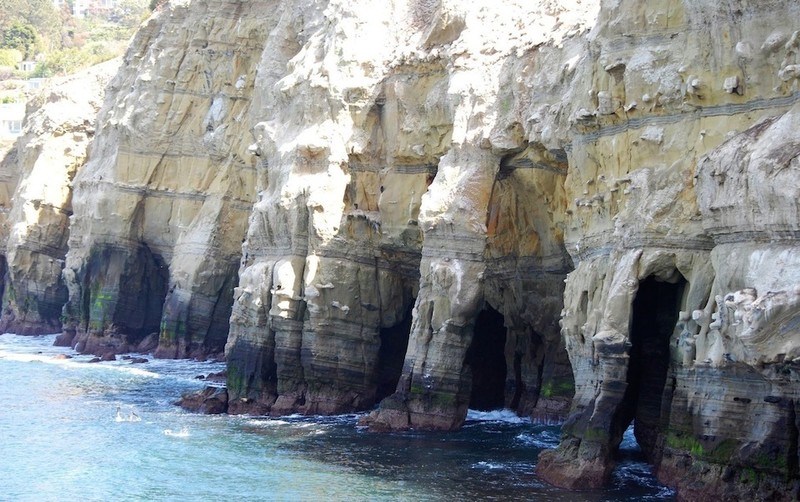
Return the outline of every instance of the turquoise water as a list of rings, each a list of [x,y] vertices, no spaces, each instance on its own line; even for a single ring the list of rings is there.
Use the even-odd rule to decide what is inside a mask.
[[[221,363],[157,360],[134,365],[129,362],[89,363],[89,358],[52,345],[55,336],[23,337],[0,334],[0,501],[80,501],[355,500],[518,500],[573,501],[672,500],[675,494],[655,481],[648,466],[639,460],[631,433],[626,435],[623,456],[611,486],[601,491],[571,492],[551,488],[535,478],[534,469],[538,452],[558,444],[558,428],[534,425],[507,412],[471,413],[464,429],[454,433],[371,434],[355,426],[358,416],[265,418],[194,415],[180,410],[172,404],[183,392],[207,385],[195,377],[223,370]],[[53,359],[58,354],[71,354],[73,359]]]

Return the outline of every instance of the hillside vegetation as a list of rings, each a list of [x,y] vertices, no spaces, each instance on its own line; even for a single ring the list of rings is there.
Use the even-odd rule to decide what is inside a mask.
[[[130,37],[142,20],[149,14],[151,1],[147,0],[116,0],[113,7],[103,7],[101,2],[93,2],[82,15],[74,15],[72,0],[66,1],[57,7],[52,0],[0,0],[0,81],[14,78],[47,77],[69,74],[78,70],[120,55],[124,50]],[[36,67],[25,69],[20,67],[21,61],[34,61]]]

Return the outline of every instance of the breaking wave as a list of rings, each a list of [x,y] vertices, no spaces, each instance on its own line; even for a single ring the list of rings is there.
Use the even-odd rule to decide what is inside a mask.
[[[483,411],[473,410],[469,409],[466,418],[468,421],[487,422],[501,422],[513,424],[522,424],[532,422],[529,418],[518,416],[513,410],[507,409],[488,411]]]
[[[531,446],[536,448],[545,449],[555,448],[559,444],[560,434],[557,430],[543,430],[538,432],[532,433],[524,432],[515,436],[515,440],[527,446]]]

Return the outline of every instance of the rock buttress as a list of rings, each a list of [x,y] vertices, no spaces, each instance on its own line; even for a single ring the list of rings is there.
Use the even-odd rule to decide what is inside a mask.
[[[798,309],[792,291],[797,231],[796,198],[796,140],[787,131],[795,127],[798,86],[790,70],[796,59],[797,30],[787,20],[797,18],[797,4],[771,1],[769,8],[676,2],[642,5],[624,1],[615,8],[604,7],[590,47],[596,61],[587,69],[594,101],[577,107],[569,160],[566,246],[577,267],[567,278],[561,326],[575,377],[576,394],[560,447],[542,454],[536,471],[547,480],[565,487],[599,486],[608,481],[623,431],[632,423],[637,440],[661,480],[678,488],[679,496],[694,500],[709,495],[789,498],[797,479],[797,454],[794,371],[787,362],[797,342],[796,331],[789,327]],[[749,316],[775,308],[774,314]]]
[[[552,30],[564,9],[530,6],[519,11],[499,8],[488,13],[438,2],[399,2],[369,11],[330,1],[312,10],[286,1],[281,21],[271,34],[261,62],[258,102],[254,109],[259,198],[251,217],[235,299],[228,345],[230,405],[233,411],[331,413],[368,408],[389,391],[394,391],[369,420],[374,428],[458,428],[469,406],[510,406],[548,420],[564,415],[573,383],[556,323],[565,274],[571,265],[562,245],[565,162],[561,139],[551,133],[566,117],[539,109],[538,133],[522,123],[521,110],[533,105],[522,89],[533,86],[557,102],[564,92],[559,75],[536,76],[537,57],[560,58],[557,42],[582,31],[595,11],[569,12],[570,22]],[[510,28],[523,19],[537,19],[543,30],[522,34]],[[540,197],[549,201],[529,214],[522,207]],[[485,344],[493,355],[491,365],[478,355]],[[408,347],[403,364],[395,352],[404,352],[407,335]],[[523,82],[512,77],[516,71],[527,72]],[[532,54],[517,64],[511,55]],[[535,50],[542,43],[553,43],[546,52]],[[500,32],[512,34],[509,40],[497,40]],[[486,240],[489,225],[498,236]],[[489,18],[510,29],[492,27]]]
[[[72,193],[71,186],[75,174],[85,163],[89,144],[94,134],[96,115],[101,105],[106,85],[119,66],[119,59],[92,68],[70,77],[55,79],[29,102],[24,132],[5,161],[19,178],[8,208],[7,230],[2,233],[6,248],[4,255],[7,263],[0,330],[24,335],[60,332],[62,309],[67,299],[67,289],[61,277],[67,245]]]
[[[64,275],[69,292],[64,333],[85,351],[152,350],[157,340],[156,357],[182,357],[221,354],[227,336],[232,296],[248,214],[254,198],[255,170],[248,149],[247,117],[259,57],[270,26],[268,14],[277,2],[197,2],[168,4],[142,25],[124,58],[123,67],[110,85],[89,162],[75,179],[69,247]]]
[[[377,16],[334,2],[309,9],[301,2],[285,2],[262,59],[259,104],[252,116],[272,118],[256,124],[253,150],[258,157],[258,200],[251,215],[231,321],[231,332],[226,349],[231,411],[283,414],[295,412],[332,414],[367,409],[377,401],[380,380],[393,387],[399,375],[383,374],[378,363],[394,357],[381,352],[381,336],[394,338],[384,342],[405,352],[403,340],[408,335],[395,327],[408,325],[409,311],[417,290],[421,232],[418,228],[419,201],[436,169],[436,151],[415,153],[396,137],[399,120],[424,113],[425,102],[410,102],[411,110],[398,111],[396,92],[431,92],[444,72],[432,64],[428,74],[382,83],[385,51],[395,45],[388,26],[392,9],[377,9]],[[344,33],[388,37],[387,44],[363,47]],[[433,135],[437,141],[448,134],[449,123]],[[327,22],[331,15],[341,25],[337,28]],[[314,78],[324,78],[326,85],[315,82]],[[422,131],[420,142],[430,133]]]

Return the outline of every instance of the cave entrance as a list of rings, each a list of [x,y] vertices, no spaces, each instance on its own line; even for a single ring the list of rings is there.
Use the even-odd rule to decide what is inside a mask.
[[[137,344],[150,334],[159,332],[164,304],[168,289],[169,272],[167,264],[161,256],[152,252],[147,243],[141,243],[132,262],[125,263],[121,268],[119,282],[119,290],[120,300],[113,319],[120,332],[125,333],[130,344]]]
[[[676,272],[673,277],[666,281],[650,276],[640,283],[632,308],[632,315],[630,327],[630,347],[627,377],[627,386],[621,407],[617,414],[614,430],[615,437],[621,440],[624,432],[632,422],[635,439],[648,460],[652,462],[657,438],[660,428],[662,402],[665,395],[665,387],[670,361],[670,348],[669,343],[678,319],[678,314],[686,283],[685,279]]]
[[[415,300],[412,299],[403,319],[392,327],[380,329],[380,341],[377,388],[376,393],[376,403],[394,393],[401,376],[409,339],[412,323],[412,313]]]
[[[5,300],[5,286],[7,281],[11,281],[9,277],[7,277],[8,270],[6,257],[4,255],[0,255],[0,300]]]
[[[472,342],[466,354],[465,363],[471,368],[472,380],[469,408],[484,411],[503,408],[505,404],[505,390],[506,372],[505,347],[507,331],[503,315],[487,304],[478,316],[475,324]]]

